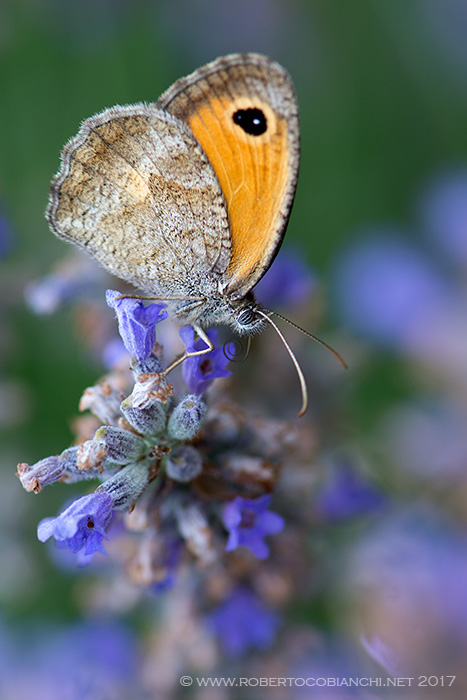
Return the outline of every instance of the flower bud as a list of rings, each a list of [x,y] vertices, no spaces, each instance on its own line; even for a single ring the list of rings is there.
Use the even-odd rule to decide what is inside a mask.
[[[187,440],[191,439],[198,433],[201,428],[203,420],[207,410],[206,404],[197,394],[192,394],[185,397],[174,409],[170,417],[168,424],[168,434],[169,438],[177,440]]]
[[[100,473],[103,471],[106,458],[106,453],[105,444],[103,440],[90,439],[79,445],[77,453],[77,466],[78,470],[96,470]]]
[[[130,396],[121,403],[121,411],[130,425],[141,434],[145,436],[158,436],[164,431],[166,424],[166,415],[165,406],[159,401],[155,401],[150,405],[140,408],[132,406],[132,402]]]
[[[150,467],[152,463],[150,460],[143,460],[135,464],[131,464],[119,471],[96,489],[96,493],[104,493],[112,496],[113,508],[117,510],[125,510],[132,507],[149,483],[150,477]]]
[[[26,463],[19,463],[17,469],[17,474],[25,490],[40,493],[43,487],[59,479],[65,468],[63,463],[58,456],[51,456],[43,459],[31,466]]]
[[[181,445],[168,456],[166,462],[166,474],[172,479],[179,482],[186,483],[197,477],[202,472],[202,459],[198,450],[190,445]]]
[[[148,357],[143,360],[139,360],[133,356],[130,361],[130,369],[132,370],[135,380],[137,380],[138,376],[142,374],[162,374],[163,368],[159,358],[153,351]]]
[[[94,440],[103,442],[107,460],[115,464],[124,465],[137,460],[143,455],[147,448],[146,444],[143,439],[128,430],[121,428],[110,426],[103,426],[96,431]]]
[[[64,466],[64,470],[59,480],[69,483],[102,477],[101,476],[103,471],[102,457],[103,453],[100,443],[96,445],[96,441],[90,440],[84,443],[70,447],[63,451],[60,455],[60,459]]]
[[[165,377],[160,374],[153,374],[142,374],[138,376],[131,394],[126,400],[132,407],[141,409],[151,407],[157,400],[165,404],[168,400],[172,393],[173,389],[171,385],[167,383]]]
[[[90,410],[100,421],[106,424],[115,424],[120,416],[120,407],[121,395],[119,391],[106,381],[102,381],[94,386],[86,388],[80,400],[79,407],[80,411]]]

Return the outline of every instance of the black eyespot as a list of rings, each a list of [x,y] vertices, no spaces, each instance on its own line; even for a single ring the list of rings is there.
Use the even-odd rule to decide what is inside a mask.
[[[257,136],[266,132],[267,128],[267,120],[262,110],[255,108],[250,108],[246,109],[241,109],[236,111],[233,115],[233,122],[238,125],[249,135]]]

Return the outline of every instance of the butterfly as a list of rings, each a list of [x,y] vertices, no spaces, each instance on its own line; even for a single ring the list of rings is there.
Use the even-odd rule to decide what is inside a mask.
[[[205,352],[214,349],[204,330],[214,325],[228,324],[240,335],[251,335],[269,322],[275,327],[289,351],[301,378],[303,401],[301,414],[306,408],[306,385],[295,357],[270,315],[255,299],[253,288],[269,268],[281,246],[294,198],[300,160],[300,134],[297,102],[291,78],[280,64],[262,55],[247,53],[223,56],[175,82],[156,102],[111,107],[85,120],[76,136],[66,144],[61,155],[61,169],[53,180],[46,216],[54,234],[75,244],[95,258],[113,274],[133,284],[152,297],[165,300],[180,323],[191,324],[207,345]]]

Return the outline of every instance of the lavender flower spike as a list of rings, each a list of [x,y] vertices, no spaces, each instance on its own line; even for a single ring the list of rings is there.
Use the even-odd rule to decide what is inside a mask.
[[[231,551],[240,546],[248,547],[253,555],[259,559],[266,559],[269,555],[269,549],[264,541],[264,537],[269,534],[275,534],[283,530],[284,520],[280,515],[267,510],[269,506],[272,496],[268,494],[259,498],[251,500],[238,497],[224,506],[223,522],[229,533],[229,537],[226,547],[226,551]]]
[[[108,539],[105,531],[110,522],[113,508],[113,497],[107,493],[93,493],[75,501],[63,512],[57,518],[46,518],[39,523],[37,532],[39,541],[44,542],[52,536],[56,539],[58,546],[66,547],[73,553],[81,552],[85,555],[91,555],[97,551],[106,554],[101,542],[103,538]]]
[[[143,361],[150,355],[155,343],[155,327],[157,323],[168,317],[165,304],[158,303],[145,306],[142,300],[138,300],[127,298],[119,298],[121,293],[111,290],[106,291],[106,300],[108,305],[115,310],[118,319],[119,331],[125,346],[129,353],[139,361]]]

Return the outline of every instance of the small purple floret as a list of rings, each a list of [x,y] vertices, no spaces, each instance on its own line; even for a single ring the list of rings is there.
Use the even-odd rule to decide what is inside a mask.
[[[221,642],[226,652],[230,655],[239,655],[251,649],[263,649],[269,647],[274,641],[279,621],[277,614],[266,608],[253,592],[245,588],[237,588],[231,595],[210,617],[210,623]]]
[[[119,332],[126,348],[131,355],[141,361],[145,360],[151,353],[155,343],[155,327],[157,323],[168,317],[165,304],[157,303],[145,306],[142,300],[126,298],[119,298],[121,293],[111,290],[107,290],[106,295],[107,304],[116,311],[119,327]]]
[[[68,508],[55,518],[46,518],[39,523],[37,532],[39,541],[44,542],[53,536],[60,547],[67,547],[73,554],[80,553],[87,555],[92,555],[97,551],[106,554],[102,544],[103,537],[108,539],[105,531],[110,522],[113,508],[113,499],[108,493],[92,493],[73,502]]]
[[[199,395],[205,392],[212,381],[216,378],[231,376],[231,372],[225,368],[229,361],[224,352],[222,347],[217,347],[212,351],[202,355],[187,358],[183,364],[182,370],[184,380],[190,392]],[[199,351],[206,347],[205,342],[201,339],[194,340],[194,329],[190,326],[183,326],[179,332],[188,352]],[[218,333],[216,329],[209,329],[207,334],[212,343],[216,346],[218,342]]]
[[[269,555],[269,548],[264,541],[264,537],[269,534],[275,534],[281,531],[284,525],[284,520],[280,515],[268,510],[272,496],[268,494],[259,498],[251,500],[238,497],[224,506],[223,518],[225,526],[229,532],[229,536],[225,551],[231,551],[240,546],[248,547],[253,555],[259,559],[266,559]]]

